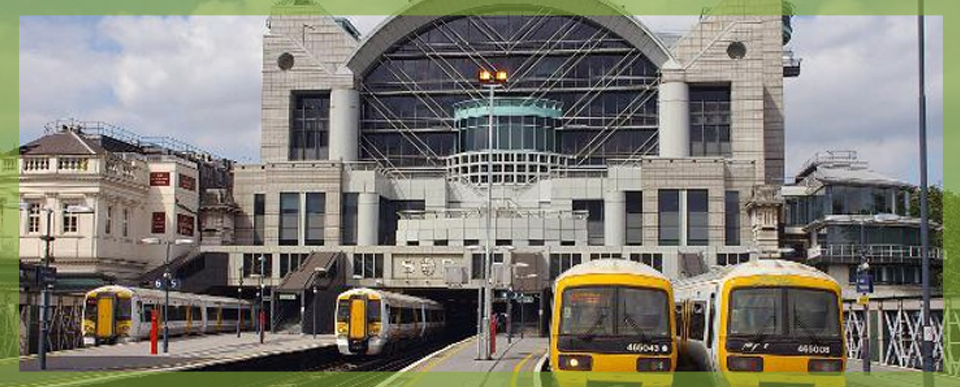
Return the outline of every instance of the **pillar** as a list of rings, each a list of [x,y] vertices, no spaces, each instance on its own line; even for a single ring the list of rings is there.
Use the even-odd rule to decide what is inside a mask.
[[[683,70],[674,60],[669,60],[661,69],[661,81],[658,94],[659,144],[659,157],[674,158],[689,157],[690,141],[689,88],[683,77]]]
[[[356,161],[359,144],[359,94],[355,89],[340,88],[331,90],[329,116],[329,161]]]
[[[376,246],[378,243],[379,219],[379,195],[376,193],[358,193],[357,243],[358,246]]]
[[[610,247],[619,247],[625,245],[626,214],[625,203],[625,191],[606,191],[604,197],[604,245]]]

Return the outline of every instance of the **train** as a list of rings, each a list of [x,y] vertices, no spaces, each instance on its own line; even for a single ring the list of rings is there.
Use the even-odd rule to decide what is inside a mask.
[[[841,287],[832,277],[815,268],[795,262],[771,259],[755,261],[716,269],[701,275],[675,281],[674,292],[678,318],[677,336],[681,361],[692,365],[695,371],[710,371],[720,385],[753,386],[783,383],[816,386],[841,386],[846,365]]]
[[[356,288],[345,291],[338,295],[335,311],[335,328],[336,342],[339,352],[343,355],[376,355],[386,352],[391,352],[421,342],[441,333],[446,324],[445,311],[441,304],[434,301],[401,294],[367,288]]]
[[[82,330],[85,345],[109,344],[126,341],[135,341],[149,338],[151,330],[151,315],[153,310],[158,310],[158,326],[163,327],[165,292],[158,290],[110,285],[93,289],[85,294],[82,315]],[[236,299],[170,291],[169,296],[167,327],[170,335],[200,334],[236,331],[239,325],[242,330],[251,329],[253,320],[253,308],[250,302]]]
[[[550,332],[549,364],[557,383],[564,386],[630,384],[649,386],[671,386],[678,357],[675,333],[675,311],[673,289],[669,278],[647,265],[623,259],[598,259],[577,265],[559,275],[553,284],[554,296]]]

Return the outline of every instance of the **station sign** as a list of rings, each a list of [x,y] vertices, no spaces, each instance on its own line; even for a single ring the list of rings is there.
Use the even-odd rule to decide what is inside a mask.
[[[534,303],[535,299],[531,296],[522,296],[517,298],[518,302],[525,304],[530,304]]]
[[[37,267],[37,272],[36,276],[37,284],[41,286],[48,285],[52,285],[56,283],[56,276],[57,272],[56,268],[52,267],[42,266]]]
[[[866,294],[873,293],[874,289],[873,285],[872,276],[871,274],[863,272],[857,274],[856,283],[856,292],[862,294]]]
[[[296,300],[297,297],[296,294],[284,293],[280,293],[278,296],[279,300]]]

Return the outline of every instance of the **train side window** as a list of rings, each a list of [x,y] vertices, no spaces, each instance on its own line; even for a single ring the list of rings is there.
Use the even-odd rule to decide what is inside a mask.
[[[678,303],[675,307],[675,331],[677,337],[682,337],[681,332],[685,329],[684,324],[683,314],[684,312],[683,303]]]
[[[714,327],[715,309],[715,294],[711,293],[710,297],[709,312],[709,317],[707,321],[707,339],[706,344],[707,348],[712,348],[713,341],[714,337],[714,332],[713,325]]]
[[[706,304],[703,302],[693,302],[693,308],[690,319],[689,338],[695,340],[702,341],[704,340],[705,322],[705,312]]]

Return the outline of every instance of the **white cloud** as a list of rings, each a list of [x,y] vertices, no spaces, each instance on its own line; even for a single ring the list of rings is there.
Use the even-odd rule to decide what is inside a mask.
[[[109,121],[146,135],[169,135],[234,158],[257,160],[259,155],[261,39],[264,28],[264,17],[103,17],[23,17],[20,26],[20,122],[21,142],[38,137],[45,122],[62,117]],[[878,171],[916,182],[916,34],[915,17],[803,17],[795,19],[794,49],[804,58],[802,76],[785,80],[788,176],[813,152],[837,148],[857,149]],[[928,80],[931,181],[942,180],[943,100],[943,17],[929,17],[928,22]],[[694,16],[643,16],[639,19],[653,31],[687,31],[698,19]],[[369,33],[384,16],[350,16],[362,33]]]
[[[820,16],[796,18],[793,47],[803,59],[801,77],[785,80],[787,160],[787,175],[795,174],[799,166],[816,151],[836,149],[859,150],[862,159],[870,160],[877,171],[912,182],[918,182],[918,125],[917,34],[915,17]],[[928,115],[930,182],[942,180],[943,103],[942,94],[942,18],[929,18],[927,31]]]

